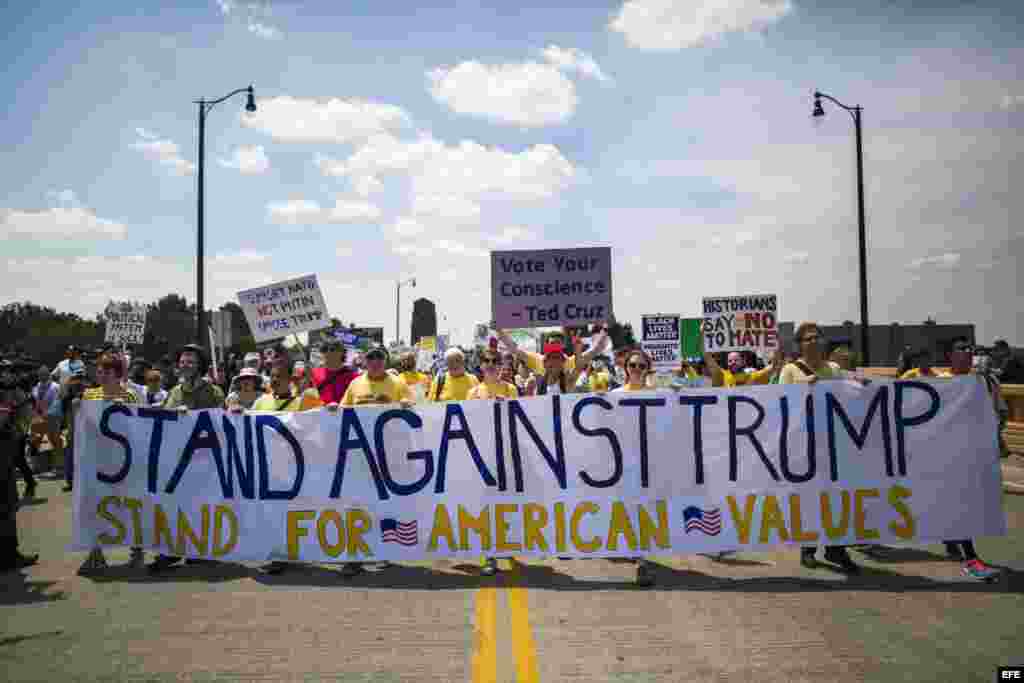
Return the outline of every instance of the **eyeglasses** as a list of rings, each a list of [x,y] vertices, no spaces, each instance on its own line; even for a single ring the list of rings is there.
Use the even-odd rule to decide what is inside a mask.
[[[628,363],[628,367],[631,369],[638,369],[643,370],[647,369],[648,365],[641,363]]]

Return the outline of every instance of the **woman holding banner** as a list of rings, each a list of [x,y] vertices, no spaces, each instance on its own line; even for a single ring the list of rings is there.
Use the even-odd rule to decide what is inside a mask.
[[[647,375],[653,364],[645,352],[637,349],[628,353],[625,359],[625,382],[621,387],[614,389],[611,393],[623,393],[652,390],[647,386]],[[655,579],[652,569],[652,563],[645,558],[636,558],[636,584],[643,587],[649,587],[655,585]]]
[[[132,390],[125,387],[123,383],[125,369],[123,357],[108,352],[101,355],[96,361],[96,374],[99,386],[95,388],[86,389],[82,396],[82,400],[97,400],[136,404],[142,403],[140,399]],[[107,563],[101,548],[97,545],[90,552],[78,573],[84,575],[107,568]],[[144,564],[144,550],[140,547],[132,547],[130,563],[131,568],[142,568]]]
[[[815,383],[820,380],[846,379],[851,375],[834,363],[826,360],[819,328],[815,322],[803,322],[797,328],[795,338],[800,354],[797,360],[784,366],[779,377],[779,384]],[[844,546],[826,546],[824,559],[838,566],[850,574],[859,574],[860,568],[852,559]],[[806,568],[815,568],[817,564],[815,558],[817,546],[804,546],[801,550],[801,564]]]
[[[483,374],[483,381],[471,389],[467,397],[468,400],[503,400],[507,398],[518,398],[518,391],[514,385],[500,379],[499,374],[499,368],[500,358],[498,353],[491,349],[486,349],[481,352],[479,361]],[[492,576],[497,573],[497,559],[488,556],[480,573],[485,576]]]

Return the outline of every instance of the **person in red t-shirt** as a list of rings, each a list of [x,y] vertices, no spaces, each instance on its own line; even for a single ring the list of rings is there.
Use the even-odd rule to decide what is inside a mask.
[[[339,404],[352,380],[358,376],[358,372],[344,364],[346,352],[344,347],[340,341],[333,339],[328,339],[319,346],[324,358],[324,367],[312,369],[312,386],[318,390],[321,399],[325,405]]]

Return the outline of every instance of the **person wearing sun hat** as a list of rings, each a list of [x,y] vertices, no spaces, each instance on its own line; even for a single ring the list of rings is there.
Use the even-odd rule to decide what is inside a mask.
[[[253,367],[247,366],[242,368],[232,380],[229,389],[229,393],[225,401],[227,408],[235,410],[247,410],[251,409],[256,400],[262,395],[264,381],[262,375]]]

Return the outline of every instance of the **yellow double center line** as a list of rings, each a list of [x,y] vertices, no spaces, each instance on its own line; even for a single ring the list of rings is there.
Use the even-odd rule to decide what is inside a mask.
[[[477,590],[475,600],[474,651],[472,657],[472,683],[497,683],[498,677],[497,615],[499,594],[505,593],[509,607],[513,650],[517,683],[538,683],[539,679],[537,670],[535,645],[529,622],[527,591],[523,587],[510,586],[502,588],[492,587],[483,587]],[[519,566],[514,560],[502,560],[510,564],[508,575],[513,582],[518,578]]]

